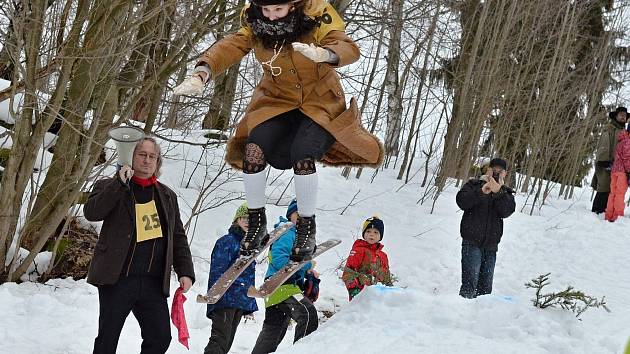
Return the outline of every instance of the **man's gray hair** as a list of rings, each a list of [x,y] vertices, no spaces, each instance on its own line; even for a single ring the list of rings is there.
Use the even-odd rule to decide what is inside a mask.
[[[147,135],[142,139],[138,141],[134,149],[134,154],[135,156],[135,152],[140,145],[146,141],[149,141],[153,143],[155,150],[156,154],[158,155],[156,165],[156,170],[154,174],[156,177],[160,177],[161,173],[161,169],[163,161],[162,155],[161,148],[157,141],[155,136],[149,135]]]

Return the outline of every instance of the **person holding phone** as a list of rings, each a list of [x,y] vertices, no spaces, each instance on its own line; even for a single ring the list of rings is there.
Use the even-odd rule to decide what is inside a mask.
[[[462,241],[461,261],[462,269],[462,283],[459,295],[465,298],[472,298],[491,293],[497,251],[503,232],[503,219],[509,217],[515,210],[514,190],[504,184],[507,173],[507,162],[499,158],[493,158],[485,174],[478,179],[472,179],[463,186],[456,196],[457,205],[464,211],[460,226]]]

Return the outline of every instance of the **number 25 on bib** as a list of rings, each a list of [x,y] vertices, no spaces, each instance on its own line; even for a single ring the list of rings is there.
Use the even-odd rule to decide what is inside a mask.
[[[136,225],[137,242],[140,242],[161,237],[162,237],[162,230],[155,202],[156,201],[152,200],[150,202],[143,204],[135,203]]]

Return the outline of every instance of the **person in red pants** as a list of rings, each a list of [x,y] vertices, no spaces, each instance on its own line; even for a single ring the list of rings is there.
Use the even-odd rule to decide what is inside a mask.
[[[630,173],[630,132],[627,130],[621,130],[617,136],[617,144],[615,150],[614,162],[611,171],[611,191],[609,195],[605,215],[606,220],[613,222],[619,217],[624,215],[625,203],[625,195],[628,188],[628,173]]]

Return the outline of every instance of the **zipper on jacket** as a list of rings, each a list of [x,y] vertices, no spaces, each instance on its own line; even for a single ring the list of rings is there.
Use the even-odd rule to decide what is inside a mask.
[[[147,271],[148,272],[150,272],[151,267],[154,256],[154,253],[156,240],[154,240],[152,247],[152,249],[150,261]]]
[[[490,215],[492,198],[490,194],[486,194],[488,200],[486,217],[485,221],[483,238],[481,243],[480,246],[484,245],[487,238],[488,228],[488,222]],[[483,185],[482,183],[482,187],[483,189]]]
[[[133,237],[130,236],[129,246],[131,246],[131,243],[134,242],[133,249],[132,251],[132,255],[129,262],[128,267],[126,274],[127,278],[129,276],[130,268],[133,261],[133,258],[135,254],[135,251],[137,243],[133,241]],[[135,215],[135,205],[136,203],[135,196],[133,193],[133,189],[132,191],[130,187],[130,191],[132,199],[132,203],[133,215]],[[132,217],[133,222],[132,233],[133,234],[137,237],[136,232],[136,218]]]
[[[129,262],[128,267],[126,274],[127,278],[129,276],[130,268],[133,261],[134,255],[135,255],[135,251],[137,243],[137,242],[133,245],[132,255]]]

